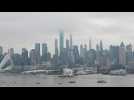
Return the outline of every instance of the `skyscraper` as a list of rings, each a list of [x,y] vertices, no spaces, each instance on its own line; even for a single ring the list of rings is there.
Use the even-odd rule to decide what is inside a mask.
[[[0,45],[0,56],[3,55],[3,49]]]
[[[21,53],[22,59],[22,64],[24,65],[28,65],[29,63],[28,54],[28,50],[26,48],[22,48],[22,55]]]
[[[47,61],[48,52],[48,48],[46,43],[43,43],[42,46],[42,59],[43,63],[45,61]]]
[[[100,44],[100,50],[102,53],[103,49],[103,44],[101,39]]]
[[[84,58],[84,49],[82,43],[80,46],[80,57]]]
[[[92,66],[93,65],[95,64],[96,55],[96,51],[94,49],[90,49],[87,54],[88,65]]]
[[[37,63],[38,64],[40,64],[40,43],[36,43],[35,46],[35,52]]]
[[[30,52],[30,64],[32,65],[36,65],[37,63],[36,57],[36,53],[35,49],[31,49]]]
[[[130,44],[126,46],[126,62],[128,65],[130,61],[131,63],[133,59],[133,56],[132,45]]]
[[[42,56],[43,56],[48,53],[48,50],[47,45],[48,44],[44,43],[42,45]]]
[[[66,48],[68,51],[69,47],[69,41],[70,40],[66,39]]]
[[[59,55],[58,52],[59,54],[58,49],[58,41],[59,40],[55,39],[55,55],[58,56]]]
[[[0,63],[2,61],[4,57],[3,53],[3,49],[0,45]]]
[[[64,50],[64,32],[62,30],[60,33],[60,44],[59,42],[60,46],[60,54],[61,56]]]
[[[96,51],[99,52],[100,50],[98,43],[96,46]]]
[[[100,65],[100,49],[98,43],[96,46],[96,62],[94,62],[98,65]]]
[[[79,53],[78,46],[76,45],[74,46],[73,47],[73,51],[75,64],[78,64],[79,62]]]
[[[125,46],[123,42],[122,42],[119,48],[119,64],[124,65],[126,65],[126,55]]]
[[[10,55],[11,56],[15,55],[14,54],[14,48],[10,48],[8,51],[8,52]]]
[[[35,51],[39,53],[40,56],[40,43],[36,43],[35,46]]]
[[[92,48],[92,43],[90,38],[89,43],[89,50],[93,49]]]
[[[87,52],[87,45],[85,43],[84,48],[85,52]]]
[[[73,47],[73,43],[71,42],[73,42],[71,33],[70,36],[70,46],[71,50]]]
[[[111,44],[110,49],[110,61],[112,65],[118,65],[119,63],[119,46],[112,46]]]

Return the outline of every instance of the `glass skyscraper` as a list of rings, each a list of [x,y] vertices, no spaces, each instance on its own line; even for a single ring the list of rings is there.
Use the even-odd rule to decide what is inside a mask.
[[[60,44],[59,42],[60,46],[60,55],[63,53],[64,49],[64,32],[62,31],[60,31]]]

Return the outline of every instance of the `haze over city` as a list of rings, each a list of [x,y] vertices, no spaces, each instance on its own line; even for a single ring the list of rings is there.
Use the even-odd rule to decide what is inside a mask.
[[[104,48],[108,48],[110,44],[119,45],[121,41],[125,41],[123,42],[127,44],[131,42],[133,46],[134,42],[133,38],[134,28],[133,29],[134,22],[134,13],[130,12],[78,12],[0,12],[0,45],[3,46],[3,47],[6,52],[8,48],[12,48],[12,46],[15,50],[15,52],[21,52],[21,48],[26,47],[24,48],[30,49],[34,47],[34,43],[44,43],[44,42],[48,44],[49,51],[53,53],[54,53],[54,39],[59,37],[59,30],[61,30],[62,29],[65,33],[65,38],[69,38],[69,34],[72,34],[73,38],[73,43],[76,44],[85,44],[85,42],[88,46],[88,42],[91,37],[92,41],[92,45],[94,49],[96,45],[97,42],[98,44],[101,39],[103,41],[104,47]]]

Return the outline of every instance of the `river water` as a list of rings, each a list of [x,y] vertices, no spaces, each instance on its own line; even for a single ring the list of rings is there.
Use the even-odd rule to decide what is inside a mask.
[[[17,74],[1,73],[0,76],[0,87],[134,87],[134,75],[120,76],[101,75],[93,74],[95,75],[86,75],[76,76],[72,78],[66,78],[60,77],[53,75],[46,75],[42,74],[36,75],[23,75]],[[97,83],[98,80],[104,80],[107,82],[105,83]]]

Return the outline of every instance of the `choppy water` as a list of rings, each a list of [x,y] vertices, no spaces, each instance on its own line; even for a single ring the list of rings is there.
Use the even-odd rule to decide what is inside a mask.
[[[134,85],[134,75],[121,76],[117,76],[101,75],[88,75],[76,76],[72,78],[62,78],[57,76],[51,75],[42,75],[44,74],[36,75],[24,75],[4,74],[0,74],[0,87],[108,87],[106,86],[115,87],[133,87]],[[105,80],[108,83],[97,83],[98,80],[102,80],[101,79]],[[70,83],[70,81],[75,81],[75,83]]]

